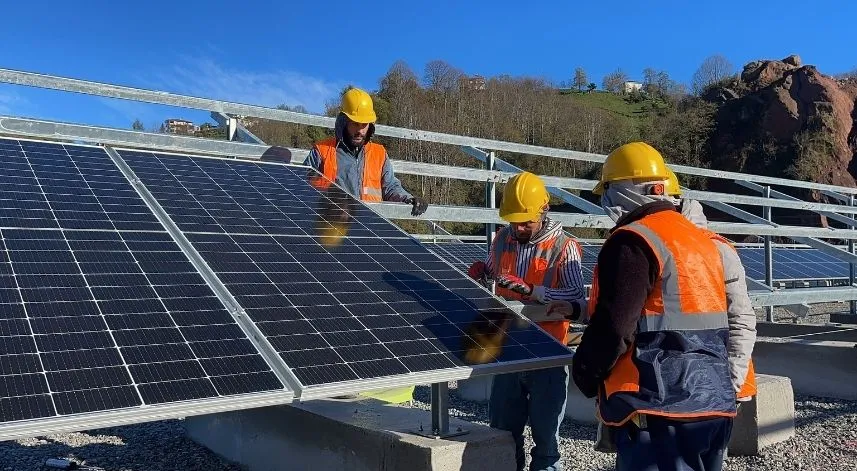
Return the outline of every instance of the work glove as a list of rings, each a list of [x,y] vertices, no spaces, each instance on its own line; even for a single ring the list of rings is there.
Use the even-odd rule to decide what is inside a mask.
[[[427,210],[428,205],[427,201],[419,197],[412,197],[410,203],[413,207],[411,214],[414,216],[418,216],[423,214]]]
[[[533,290],[533,286],[527,283],[522,279],[513,275],[501,275],[497,280],[497,284],[502,287],[508,289],[524,296],[529,296]]]
[[[475,261],[470,267],[468,271],[468,275],[475,280],[480,280],[486,276],[486,264],[482,261]]]
[[[468,275],[473,279],[479,282],[484,286],[488,288],[491,288],[490,274],[487,270],[486,264],[482,261],[475,261],[471,266],[468,271]]]

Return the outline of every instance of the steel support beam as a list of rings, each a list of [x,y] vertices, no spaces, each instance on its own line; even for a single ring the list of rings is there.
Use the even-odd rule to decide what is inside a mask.
[[[766,190],[764,186],[756,184],[752,182],[742,181],[735,181],[736,184],[744,187],[764,194],[767,191],[770,191],[771,197],[777,199],[791,201],[803,201],[803,200],[769,188]],[[833,212],[825,211],[815,211],[816,213],[847,225],[850,227],[857,227],[857,220]]]
[[[808,237],[790,236],[784,236],[791,238],[797,242],[819,250],[825,253],[852,263],[857,263],[857,255],[845,251],[838,247],[820,240]],[[708,201],[700,201],[703,204],[750,223],[767,225],[773,227],[783,227],[765,218],[764,218],[724,203]]]
[[[211,111],[211,117],[221,126],[227,128],[228,140],[235,141],[265,145],[267,144],[239,123],[237,118],[229,116],[221,112]]]
[[[826,190],[820,190],[821,194],[837,200],[845,204],[849,203],[849,195],[844,195],[837,192]]]
[[[793,305],[821,303],[824,302],[857,300],[857,288],[853,287],[833,287],[831,288],[804,288],[796,289],[771,291],[755,290],[749,292],[750,298],[754,307]]]
[[[771,237],[770,235],[764,237],[764,249],[765,271],[765,284],[769,286],[773,286],[773,251]],[[764,219],[770,223],[772,223],[772,208],[766,205],[763,210]],[[766,306],[766,320],[769,322],[775,322],[773,306]],[[764,196],[769,199],[771,195],[771,189],[769,185],[764,188]]]
[[[451,221],[481,223],[491,223],[504,224],[496,212],[482,208],[454,206],[433,205],[421,216],[411,216],[409,206],[401,204],[385,203],[366,203],[381,215],[389,219],[429,219],[443,221]],[[790,226],[764,226],[757,224],[718,222],[712,222],[708,224],[710,230],[723,234],[740,235],[769,235],[783,237],[805,237],[847,239],[857,239],[857,231],[852,230]],[[553,213],[552,218],[567,227],[581,227],[611,229],[615,224],[608,216],[568,213]]]
[[[550,193],[577,208],[589,214],[605,214],[602,208],[572,193],[555,186],[547,186],[547,189]],[[503,160],[495,158],[494,162],[494,166],[490,167],[489,170],[495,169],[507,172],[518,173],[523,170]],[[483,162],[486,162],[488,153],[470,146],[460,148],[466,153],[474,157]]]
[[[496,182],[492,181],[488,181],[486,184],[486,207],[490,209],[496,209]],[[492,244],[496,228],[496,224],[490,223],[486,225],[486,243],[489,250]],[[494,152],[490,152],[483,161],[486,167],[486,170],[493,171],[497,162]]]
[[[182,95],[160,91],[155,91],[96,82],[0,68],[0,82],[100,96],[218,112],[235,115],[248,116],[329,128],[334,127],[334,118],[252,105]],[[383,136],[489,149],[508,152],[600,163],[606,159],[605,155],[457,135],[388,126],[377,125],[376,134]],[[831,191],[846,194],[857,194],[857,188],[851,188],[811,182],[798,182],[788,179],[715,170],[678,165],[670,165],[676,173],[721,179],[751,181],[763,184]]]
[[[84,140],[91,142],[120,146],[152,148],[177,152],[198,153],[239,158],[258,159],[275,151],[289,150],[292,163],[304,163],[309,150],[189,137],[168,134],[146,133],[82,125],[0,116],[0,133],[4,132],[17,135],[50,139]],[[398,173],[422,175],[483,182],[488,181],[505,182],[516,173],[396,160],[390,160]],[[750,196],[685,190],[685,197],[696,199],[700,201],[775,207],[813,211],[825,211],[857,214],[857,207],[838,205],[782,200],[767,201],[763,198]],[[544,183],[550,187],[588,190],[594,187],[596,181],[572,178],[541,176]]]
[[[849,277],[850,285],[853,287],[857,281],[857,264],[852,261],[849,267]],[[850,309],[849,310],[851,315],[857,315],[857,301],[852,300],[849,304]],[[848,240],[848,250],[850,254],[855,254],[855,240]],[[855,206],[855,195],[849,195],[848,201],[851,206]]]
[[[157,134],[97,127],[0,116],[0,133],[39,138],[94,142],[122,147],[143,148],[175,152],[252,159],[259,159],[267,152],[278,149],[290,151],[292,162],[304,162],[308,151],[303,149],[280,148],[251,144],[198,138],[166,134]],[[787,237],[808,237],[838,239],[857,239],[857,231],[840,229],[791,226],[763,227],[758,224],[726,223],[711,222],[709,228],[723,234],[742,235],[771,235]],[[430,175],[486,182],[485,174],[495,174],[498,182],[514,174],[461,167],[454,168],[438,165],[399,161],[393,161],[393,165],[404,173],[408,171],[417,174],[437,171],[442,174],[426,173]],[[584,219],[576,219],[571,215],[556,213],[554,217],[570,227],[612,228],[614,223],[605,216],[591,215],[576,215]],[[486,216],[468,213],[476,219],[464,219],[462,210],[480,210],[477,208],[455,208],[459,213],[451,213],[444,210],[429,219],[442,221],[485,222],[503,223],[495,214],[486,221]],[[389,205],[403,207],[398,209],[390,209],[392,216],[399,219],[414,219],[409,213],[405,214],[403,205]],[[556,186],[555,181],[572,182],[593,182],[585,180],[542,177],[547,185]],[[429,212],[433,215],[438,206],[429,206]],[[703,197],[702,202],[711,205]]]

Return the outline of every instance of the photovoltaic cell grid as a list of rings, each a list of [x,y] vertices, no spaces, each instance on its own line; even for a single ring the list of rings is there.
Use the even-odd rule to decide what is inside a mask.
[[[849,277],[849,263],[816,249],[790,248],[773,248],[774,280],[811,280]],[[425,243],[428,248],[445,260],[466,272],[474,261],[483,260],[487,257],[487,251],[484,243]],[[764,248],[742,247],[737,249],[748,277],[761,281],[765,279]],[[597,244],[581,244],[583,252],[582,268],[585,284],[591,285],[594,268],[601,245]]]
[[[470,266],[476,261],[486,261],[488,251],[485,243],[430,243],[426,242],[425,245],[433,252],[440,257],[461,270],[466,273]]]
[[[485,261],[487,257],[487,251],[486,244],[482,243],[425,243],[426,247],[451,264],[457,267],[466,273],[474,261]],[[591,285],[593,276],[593,272],[601,246],[589,244],[581,244],[583,254],[581,266],[584,283],[586,285]]]
[[[283,387],[199,275],[101,148],[0,139],[0,376],[0,421],[5,422],[279,389]]]
[[[439,259],[436,255],[333,185],[322,192],[309,184],[306,168],[121,150],[120,154],[210,265],[303,384],[308,386],[362,380],[465,366],[466,346],[474,344],[468,332],[490,330],[490,320],[477,311],[504,306],[486,291]],[[568,350],[528,322],[523,326],[509,328],[502,354],[491,363],[569,356]],[[333,227],[345,234],[344,238],[328,237]]]
[[[846,278],[850,276],[848,263],[840,259],[816,249],[788,248],[773,248],[773,280],[810,280],[834,278]],[[748,277],[755,280],[764,281],[765,275],[764,248],[741,247],[738,251]]]

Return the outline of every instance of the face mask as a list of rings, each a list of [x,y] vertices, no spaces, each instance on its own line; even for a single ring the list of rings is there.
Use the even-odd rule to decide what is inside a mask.
[[[609,184],[602,195],[601,200],[601,205],[609,217],[616,222],[623,216],[637,208],[646,204],[657,201],[671,201],[671,197],[667,195],[652,195],[648,194],[654,184],[662,182],[652,182],[652,181],[636,184],[631,180],[620,180]]]

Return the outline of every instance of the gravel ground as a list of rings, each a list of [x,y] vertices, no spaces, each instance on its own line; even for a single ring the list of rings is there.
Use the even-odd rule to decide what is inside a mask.
[[[110,471],[176,471],[180,470],[207,471],[240,471],[242,468],[226,462],[207,449],[198,445],[186,437],[180,420],[169,420],[136,425],[95,430],[84,433],[66,433],[15,441],[0,442],[0,471],[46,471],[52,469],[43,466],[47,458],[71,458],[80,463]]]
[[[85,433],[58,434],[16,441],[0,442],[0,471],[47,471],[43,464],[47,458],[65,457],[110,471],[165,471],[188,470],[238,471],[243,468],[224,461],[211,452],[186,438],[180,420],[171,420],[138,425],[96,430]],[[835,470],[857,470],[857,402],[853,402],[803,396],[796,396],[796,415],[797,437],[765,449],[760,457],[729,457],[726,469],[730,471],[774,471],[797,470],[810,471]],[[593,442],[596,432],[594,426],[565,420],[561,427],[561,450],[566,470],[612,470],[615,456],[594,451]],[[487,405],[462,400],[455,393],[455,385],[451,383],[450,414],[472,422],[487,425]],[[430,409],[428,387],[417,387],[413,408]],[[533,444],[527,432],[528,449]]]
[[[802,470],[806,471],[839,470],[857,470],[857,401],[845,401],[805,396],[796,396],[796,437],[785,442],[766,448],[759,457],[728,457],[726,469],[730,471],[767,471]],[[614,455],[594,451],[593,447],[596,431],[594,426],[575,422],[567,419],[562,423],[560,432],[563,461],[566,470],[612,470],[615,464]],[[463,400],[457,396],[451,386],[450,413],[469,421],[487,425],[487,406]],[[430,407],[430,393],[428,387],[417,387],[414,407],[425,409]],[[528,449],[533,446],[528,429],[525,433]]]

